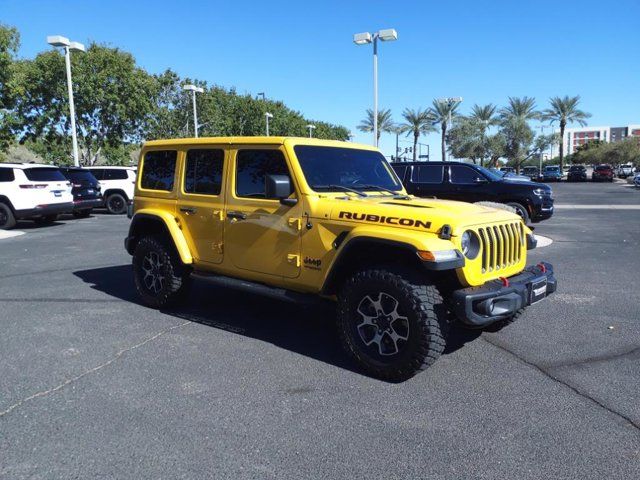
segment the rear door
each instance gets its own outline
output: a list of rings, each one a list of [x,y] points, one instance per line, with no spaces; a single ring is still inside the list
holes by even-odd
[[[225,211],[223,186],[227,168],[229,150],[220,146],[190,148],[184,152],[184,166],[182,171],[180,188],[178,190],[178,209],[177,214],[182,224],[186,226],[183,231],[194,257],[201,262],[217,264],[223,261],[223,238]]]
[[[433,197],[447,199],[450,193],[446,187],[444,173],[446,168],[441,164],[420,164],[414,166],[411,172],[410,182],[413,190],[411,193],[421,197]]]
[[[51,204],[72,202],[73,198],[71,191],[71,184],[58,168],[42,167],[30,167],[23,170],[24,175],[28,181],[20,185],[20,188],[30,190],[34,193],[36,201],[40,204]]]

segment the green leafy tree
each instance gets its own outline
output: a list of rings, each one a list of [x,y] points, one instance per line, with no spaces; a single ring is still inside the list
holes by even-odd
[[[486,154],[485,133],[483,124],[473,119],[465,117],[459,117],[447,134],[447,142],[449,150],[454,158],[467,158],[476,163],[484,158]]]
[[[415,110],[406,108],[402,114],[405,122],[396,126],[398,133],[406,133],[407,136],[413,135],[413,160],[416,161],[417,157],[417,147],[420,135],[436,131],[435,127],[433,125],[433,119],[429,112],[424,110],[418,109]]]
[[[0,156],[4,154],[8,149],[13,140],[12,127],[15,120],[12,110],[13,108],[16,94],[14,82],[14,69],[15,59],[20,43],[20,39],[18,31],[14,27],[6,26],[0,23]]]
[[[433,100],[432,106],[429,111],[434,123],[439,125],[441,133],[441,148],[442,160],[446,162],[446,142],[448,125],[450,121],[452,121],[458,117],[457,108],[458,110],[459,103],[450,103]]]
[[[378,110],[377,118],[378,122],[377,141],[379,141],[382,132],[389,133],[394,133],[395,125],[392,118],[391,110],[388,109]],[[363,132],[373,132],[374,128],[374,117],[372,109],[367,109],[367,117],[361,121],[357,128]]]
[[[569,97],[568,95],[563,97],[552,97],[549,101],[551,107],[543,111],[541,119],[552,122],[558,122],[560,129],[560,138],[564,138],[565,128],[568,123],[577,123],[583,126],[586,125],[586,119],[592,115],[577,108],[580,101],[580,96]],[[560,166],[562,169],[564,157],[563,144],[561,141],[559,146]]]
[[[507,140],[505,136],[501,131],[496,134],[486,137],[485,149],[485,154],[488,161],[488,165],[495,168],[498,164],[499,159],[506,156],[506,152]]]
[[[535,99],[526,96],[521,98],[513,97],[509,97],[508,105],[500,110],[499,115],[501,131],[506,140],[505,155],[511,165],[515,167],[517,172],[519,172],[521,164],[529,157],[535,135],[528,122],[535,119],[539,118],[539,113],[536,109]]]

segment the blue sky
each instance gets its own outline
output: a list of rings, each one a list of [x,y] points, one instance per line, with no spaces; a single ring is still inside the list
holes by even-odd
[[[355,141],[370,143],[370,135],[356,131],[356,126],[372,103],[372,47],[352,44],[353,33],[394,27],[400,36],[397,42],[381,44],[379,51],[379,106],[391,108],[397,121],[404,107],[427,107],[435,97],[464,96],[463,114],[475,103],[505,104],[508,96],[534,96],[542,108],[552,95],[581,95],[583,108],[593,114],[591,125],[625,125],[640,122],[640,0],[621,0],[613,2],[545,0],[477,1],[438,2],[432,1],[320,1],[312,2],[258,1],[82,1],[52,2],[0,0],[0,22],[18,27],[22,37],[21,57],[30,57],[47,48],[45,36],[59,33],[77,41],[106,43],[132,52],[141,66],[154,73],[170,67],[178,73],[253,94],[264,90],[269,98],[282,100],[308,117],[344,124],[356,134]],[[386,155],[393,153],[396,137],[384,134],[380,145]],[[428,137],[433,159],[439,159],[438,133]]]

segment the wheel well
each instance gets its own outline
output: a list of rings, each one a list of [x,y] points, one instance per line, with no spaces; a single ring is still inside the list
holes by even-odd
[[[129,200],[127,194],[123,191],[125,190],[117,189],[107,189],[103,194],[103,195],[105,199],[109,197],[111,195],[115,193],[121,194],[126,200]]]
[[[138,215],[133,218],[129,231],[129,242],[127,246],[128,253],[132,255],[134,252],[137,244],[142,237],[151,235],[155,236],[162,237],[175,249],[171,235],[163,220],[161,218],[151,215],[146,215]]]
[[[415,248],[410,245],[398,242],[367,238],[350,240],[339,254],[322,288],[322,294],[333,295],[340,289],[342,282],[361,269],[368,268],[378,265],[390,266],[419,272],[424,275],[428,274],[415,252]]]
[[[0,203],[6,204],[6,205],[13,211],[11,212],[15,214],[15,210],[11,202],[6,196],[0,195]]]

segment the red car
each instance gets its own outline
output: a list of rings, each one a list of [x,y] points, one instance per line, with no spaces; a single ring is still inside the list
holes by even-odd
[[[606,181],[613,182],[614,177],[614,173],[613,168],[609,165],[599,165],[594,168],[592,175],[592,181]]]

